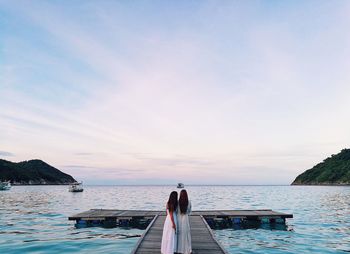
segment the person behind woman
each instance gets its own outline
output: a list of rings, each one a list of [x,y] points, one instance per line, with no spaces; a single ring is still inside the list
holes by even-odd
[[[177,231],[176,223],[177,225],[176,211],[178,204],[178,195],[176,191],[172,191],[170,195],[166,207],[166,211],[167,215],[164,224],[162,238],[161,249],[161,253],[164,254],[173,254],[176,250],[177,242],[176,229]]]
[[[191,235],[189,219],[189,215],[191,212],[191,204],[189,200],[188,199],[188,195],[186,190],[181,190],[180,194],[179,203],[179,209],[177,210],[178,216],[177,215],[178,221],[178,226],[177,230],[178,240],[177,249],[177,253],[188,254],[192,253],[191,239]]]

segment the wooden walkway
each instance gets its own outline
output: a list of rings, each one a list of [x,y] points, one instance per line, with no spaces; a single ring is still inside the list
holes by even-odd
[[[68,217],[69,220],[75,220],[78,226],[97,226],[114,227],[118,225],[125,226],[139,225],[141,221],[146,229],[132,253],[135,254],[155,254],[160,252],[163,227],[166,215],[164,211],[136,210],[122,210],[100,209],[93,209]],[[227,253],[221,245],[216,240],[211,229],[208,224],[209,222],[214,229],[217,222],[221,228],[221,221],[228,222],[230,226],[237,223],[249,222],[264,223],[285,223],[285,218],[293,218],[292,214],[278,212],[267,209],[262,210],[213,210],[193,211],[190,216],[190,220],[192,243],[193,254],[218,254]]]
[[[194,215],[190,217],[190,222],[192,242],[192,246],[193,254],[220,254],[227,253],[222,246],[218,243],[213,234],[210,228],[203,217],[200,215]],[[160,253],[161,246],[161,242],[163,227],[166,215],[157,215],[150,224],[136,245],[136,246],[132,252],[132,254],[149,254]]]
[[[105,209],[92,209],[87,211],[71,216],[67,219],[72,220],[100,220],[121,219],[144,218],[148,218],[152,219],[157,215],[165,215],[165,211],[139,210],[127,210]],[[270,209],[264,209],[260,210],[211,210],[193,211],[191,215],[200,215],[206,218],[221,218],[225,217],[232,218],[253,219],[270,218],[280,218],[284,219],[289,218],[293,218],[293,215],[274,211]]]

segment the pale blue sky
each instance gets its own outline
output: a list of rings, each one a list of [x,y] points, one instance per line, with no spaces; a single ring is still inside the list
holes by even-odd
[[[156,184],[181,182],[200,184],[288,184],[299,174],[331,154],[349,146],[350,138],[350,1],[4,1],[0,1],[0,157],[13,161],[40,158],[87,183],[130,184]]]

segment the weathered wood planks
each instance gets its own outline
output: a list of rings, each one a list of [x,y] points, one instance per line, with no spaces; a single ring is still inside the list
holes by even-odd
[[[161,243],[161,241],[163,226],[165,220],[165,216],[164,215],[158,216],[160,215],[156,215],[155,217],[141,237],[136,245],[134,249],[131,253],[134,254],[143,254],[160,253]]]
[[[292,214],[278,212],[267,209],[262,210],[213,210],[193,211],[190,217],[190,221],[192,241],[193,254],[216,254],[227,253],[221,245],[216,240],[208,223],[210,223],[215,229],[215,222],[228,221],[235,223],[237,219],[239,224],[241,220],[264,222],[274,221],[278,219],[284,222],[286,218],[293,218]],[[145,227],[148,226],[132,252],[134,254],[149,254],[160,253],[162,232],[166,215],[164,211],[138,210],[125,210],[103,209],[91,209],[91,210],[76,214],[68,218],[70,220],[76,220],[77,224],[83,222],[93,225],[97,222],[97,225],[110,226],[115,226],[117,221],[127,221],[126,225],[133,226],[127,222],[138,221],[146,221]]]
[[[67,218],[70,220],[80,220],[82,219],[89,220],[89,218],[94,219],[104,220],[110,218],[114,219],[115,218],[123,219],[124,218],[144,218],[142,217],[152,218],[157,215],[165,215],[164,211],[138,210],[120,210],[98,209],[91,209],[91,210],[76,214]],[[216,217],[246,218],[267,217],[277,218],[275,217],[284,218],[293,218],[293,215],[274,211],[267,209],[262,210],[213,210],[193,211],[191,215],[201,215],[207,218]]]
[[[192,246],[193,254],[221,254],[226,252],[217,241],[213,235],[211,229],[206,223],[203,217],[199,215],[190,216],[190,222],[192,242]],[[166,215],[157,215],[146,230],[145,232],[139,240],[131,254],[153,254],[160,253],[161,245],[161,241],[164,223]]]

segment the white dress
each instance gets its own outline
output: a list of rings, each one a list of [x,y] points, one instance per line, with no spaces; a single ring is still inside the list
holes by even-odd
[[[164,254],[172,254],[176,251],[177,241],[177,236],[173,227],[170,215],[168,209],[167,210],[167,215],[164,224],[162,238],[161,249],[161,253]],[[177,229],[177,221],[176,210],[173,214],[174,220]]]
[[[183,215],[178,207],[177,211],[178,229],[177,233],[178,237],[177,252],[180,253],[185,254],[189,254],[192,252],[191,239],[191,233],[189,219],[189,215],[191,212],[191,203],[189,200],[189,202],[186,213],[184,214]]]

